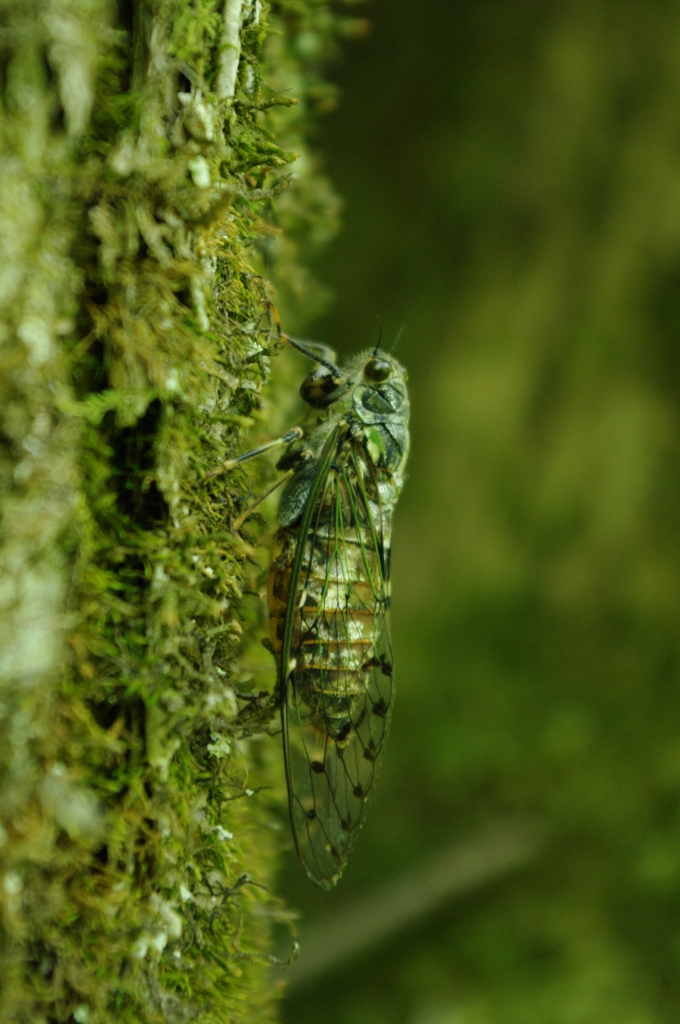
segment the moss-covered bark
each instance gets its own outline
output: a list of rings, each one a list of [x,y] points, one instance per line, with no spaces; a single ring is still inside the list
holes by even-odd
[[[245,786],[251,755],[240,739],[266,722],[267,704],[242,696],[236,660],[242,633],[242,589],[250,547],[228,527],[247,483],[236,473],[205,482],[206,471],[243,444],[242,431],[257,417],[272,344],[264,305],[268,285],[258,273],[257,239],[272,234],[270,209],[297,152],[303,154],[310,117],[329,94],[316,69],[339,31],[352,27],[319,3],[159,0],[117,6],[107,0],[25,0],[2,9],[2,149],[0,307],[2,524],[0,731],[0,1019],[9,1022],[253,1021],[271,1019],[272,1007],[267,982],[268,923],[277,906],[266,889],[275,868],[275,845],[264,800]],[[293,294],[309,286],[295,249],[332,229],[335,205],[327,185],[307,157],[282,203],[273,266]]]

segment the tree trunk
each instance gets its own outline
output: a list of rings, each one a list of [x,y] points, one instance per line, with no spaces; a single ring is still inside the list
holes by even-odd
[[[228,527],[244,499],[245,473],[224,474],[206,482],[206,472],[243,445],[242,431],[257,415],[268,428],[259,393],[268,372],[271,341],[256,239],[269,235],[272,197],[285,186],[290,144],[302,152],[313,106],[326,98],[317,63],[347,24],[315,5],[205,0],[114,5],[106,0],[23,0],[0,11],[3,78],[0,305],[2,519],[0,597],[0,1017],[7,1022],[255,1021],[272,1019],[267,953],[274,902],[269,892],[280,834],[268,826],[272,808],[244,782],[254,770],[283,799],[278,756],[239,741],[268,722],[270,703],[243,690],[237,661],[244,613],[254,616],[241,599],[252,548]],[[298,265],[293,225],[305,222],[326,235],[335,221],[332,193],[309,161],[280,206],[283,235],[273,241],[274,269],[289,282],[288,296],[308,281]],[[300,38],[317,41],[316,57],[293,57]],[[288,87],[292,77],[305,103],[295,112]]]

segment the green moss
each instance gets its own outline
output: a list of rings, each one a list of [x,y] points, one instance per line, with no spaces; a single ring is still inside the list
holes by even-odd
[[[0,1015],[8,1022],[256,1021],[272,1019],[274,994],[268,980],[269,922],[281,912],[270,891],[281,834],[272,827],[271,799],[283,799],[277,743],[251,738],[271,721],[271,704],[247,686],[238,662],[244,628],[252,630],[257,614],[242,594],[253,585],[252,547],[228,527],[246,498],[247,478],[240,472],[206,480],[206,471],[243,445],[243,426],[276,419],[275,407],[260,400],[273,352],[260,250],[271,238],[272,273],[302,286],[304,250],[334,229],[337,203],[307,154],[306,138],[322,85],[318,53],[307,38],[302,61],[300,36],[313,30],[329,50],[344,23],[319,4],[244,4],[235,96],[222,95],[223,5],[212,0],[134,4],[132,24],[115,24],[116,10],[105,2],[71,5],[34,0],[5,14],[13,29],[2,37],[7,69],[2,134],[6,170],[0,208],[5,268],[0,274],[2,387],[3,581],[0,587],[1,629],[12,641],[1,658]],[[290,165],[299,155],[306,169],[288,189]],[[280,228],[273,228],[273,202],[283,194]]]

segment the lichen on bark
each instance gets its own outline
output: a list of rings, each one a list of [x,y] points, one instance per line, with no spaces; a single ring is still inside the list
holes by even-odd
[[[246,739],[267,724],[269,705],[246,694],[237,659],[244,626],[255,617],[242,600],[253,549],[228,527],[248,488],[243,473],[206,480],[206,471],[243,444],[243,430],[258,418],[266,431],[260,396],[275,351],[265,307],[269,286],[257,245],[271,239],[271,275],[289,281],[289,295],[313,290],[298,251],[334,230],[338,205],[307,151],[306,135],[317,107],[331,95],[319,71],[324,55],[353,23],[319,2],[153,1],[116,5],[106,0],[27,0],[0,11],[2,66],[0,230],[0,468],[2,483],[0,554],[0,1017],[8,1022],[255,1021],[272,1019],[273,1005],[268,976],[269,924],[280,908],[270,890],[279,838],[270,818],[282,784],[273,742]],[[296,158],[300,172],[282,201],[275,230],[272,209]],[[249,789],[248,774],[254,768],[273,796]]]

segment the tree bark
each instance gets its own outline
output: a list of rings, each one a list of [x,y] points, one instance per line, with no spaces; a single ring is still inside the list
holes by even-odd
[[[0,11],[3,76],[0,305],[0,468],[2,474],[0,612],[0,1017],[7,1022],[267,1021],[273,1015],[267,957],[278,834],[270,828],[271,804],[244,782],[253,770],[282,796],[278,758],[240,741],[268,722],[269,703],[242,692],[238,656],[244,610],[242,595],[251,549],[228,525],[241,507],[247,482],[242,472],[205,481],[206,472],[243,445],[241,433],[259,412],[272,346],[255,241],[268,233],[272,198],[284,185],[291,140],[300,152],[319,88],[318,63],[300,63],[291,43],[304,32],[331,47],[339,22],[320,23],[315,6],[198,0],[193,5],[156,0],[117,7],[106,0],[25,0]],[[281,211],[281,222],[335,223],[332,195],[310,160]],[[275,267],[294,284],[302,276],[292,229],[275,245]],[[307,107],[294,116],[286,83],[292,72]],[[278,121],[264,111],[282,103]]]

